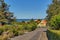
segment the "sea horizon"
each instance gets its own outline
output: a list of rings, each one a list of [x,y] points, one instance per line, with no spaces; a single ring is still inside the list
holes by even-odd
[[[30,19],[16,19],[17,22],[28,21],[32,19]],[[36,20],[38,19],[34,19],[32,20]],[[42,19],[41,18],[41,20],[42,20]]]

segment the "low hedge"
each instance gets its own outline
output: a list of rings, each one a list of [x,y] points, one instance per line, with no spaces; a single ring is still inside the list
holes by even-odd
[[[48,30],[47,33],[48,39],[51,40],[60,40],[60,30]]]

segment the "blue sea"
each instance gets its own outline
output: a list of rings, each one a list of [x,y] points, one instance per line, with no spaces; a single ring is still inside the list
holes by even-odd
[[[17,22],[28,21],[30,21],[32,19],[16,19]],[[37,20],[38,19],[33,19],[33,20]],[[40,20],[42,20],[41,18]]]
[[[28,21],[32,19],[30,19],[16,19],[17,22]],[[35,19],[34,18],[34,20],[35,20]]]

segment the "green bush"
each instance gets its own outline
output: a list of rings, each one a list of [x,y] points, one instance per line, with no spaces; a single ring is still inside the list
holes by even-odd
[[[51,28],[59,30],[60,28],[60,14],[58,15],[56,15],[52,17],[49,23]]]
[[[10,25],[4,25],[1,27],[0,28],[0,35],[2,35],[3,35],[3,33],[8,31],[8,35],[6,35],[7,40],[9,36],[10,38],[14,36],[22,35],[26,32],[29,32],[35,30],[37,27],[37,23],[33,21],[31,22],[30,20],[29,24],[27,21],[27,23],[23,22],[19,22],[21,23],[17,22],[15,24],[15,22]],[[4,35],[4,38],[3,39],[6,37]],[[3,37],[3,36],[2,36],[2,37]]]
[[[48,40],[60,40],[60,30],[48,30],[47,32]]]
[[[2,34],[4,30],[2,29],[4,28],[0,27],[0,36]]]
[[[30,23],[29,25],[28,23],[28,30],[31,31],[35,30],[37,27],[38,26],[34,23]]]

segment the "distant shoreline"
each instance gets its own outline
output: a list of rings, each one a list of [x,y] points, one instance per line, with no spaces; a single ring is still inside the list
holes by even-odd
[[[32,20],[30,19],[16,19],[17,22],[27,21]],[[32,19],[34,20],[35,20],[37,19]]]
[[[17,22],[28,21],[32,19],[30,19],[16,19]],[[36,20],[38,19],[34,19],[32,20]],[[41,20],[42,20],[42,19],[41,18]]]

